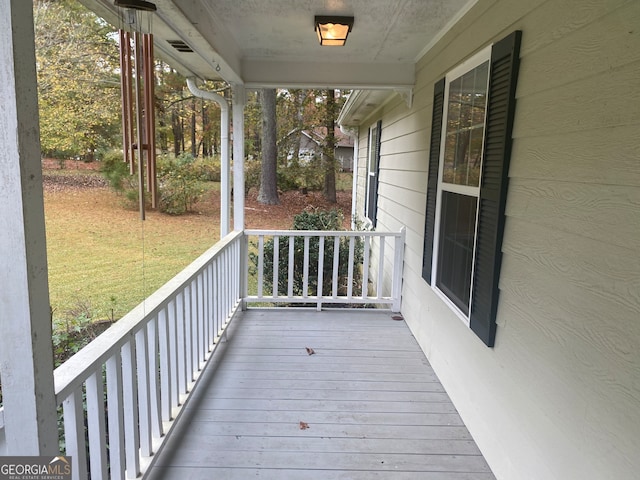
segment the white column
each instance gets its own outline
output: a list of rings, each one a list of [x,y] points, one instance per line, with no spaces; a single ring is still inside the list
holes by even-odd
[[[221,210],[220,223],[221,239],[225,237],[230,231],[230,199],[231,183],[230,172],[229,137],[230,128],[229,123],[228,108],[224,119],[221,122]]]
[[[244,115],[244,110],[246,102],[246,92],[244,87],[236,84],[233,88],[232,108],[233,120],[233,192],[234,209],[233,214],[235,231],[240,231],[244,230],[244,201],[245,197],[244,176]]]
[[[0,369],[2,384],[7,455],[58,455],[57,424],[53,380],[53,367],[42,183],[36,80],[32,2],[23,0],[0,0],[0,150],[0,270],[2,277],[0,292]]]

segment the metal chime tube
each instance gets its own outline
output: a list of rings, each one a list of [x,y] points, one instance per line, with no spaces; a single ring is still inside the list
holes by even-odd
[[[154,86],[155,88],[154,75],[153,46],[153,38],[152,34],[143,34],[143,48],[142,48],[144,60],[143,64],[144,84],[144,106],[145,128],[145,141],[147,164],[147,188],[151,195],[152,208],[157,208],[157,182],[156,167],[155,144],[155,126],[154,103]]]
[[[140,217],[141,220],[145,220],[145,180],[144,149],[144,134],[143,111],[141,85],[141,75],[142,70],[141,35],[139,32],[134,32],[134,50],[135,80],[135,90],[137,136],[138,166],[138,173],[139,179],[138,186]]]
[[[127,46],[129,42],[128,32],[120,28],[119,33],[120,57],[121,83],[122,124],[123,146],[123,155],[125,163],[130,163],[131,160],[129,147],[130,143],[129,133],[130,113],[130,105],[128,105],[129,97],[128,99],[127,90],[128,79],[127,70]]]
[[[157,178],[155,148],[155,138],[154,91],[155,87],[154,72],[153,34],[142,34],[139,29],[140,25],[137,9],[132,8],[127,11],[126,21],[133,31],[133,35],[127,30],[120,30],[120,55],[122,102],[123,150],[124,161],[130,164],[130,175],[138,174],[139,180],[139,200],[140,218],[144,221],[146,208],[145,191],[150,192],[152,208],[158,208]],[[130,44],[133,36],[133,50]],[[136,166],[136,149],[138,161]],[[135,120],[133,111],[135,107]]]

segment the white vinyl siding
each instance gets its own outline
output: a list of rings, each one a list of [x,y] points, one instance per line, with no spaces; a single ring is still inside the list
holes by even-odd
[[[382,118],[385,128],[379,204],[386,228],[407,227],[402,313],[450,395],[499,480],[512,479],[540,480],[635,478],[640,470],[640,375],[638,368],[640,345],[640,234],[640,115],[640,43],[640,3],[633,0],[611,0],[590,3],[534,0],[528,2],[479,0],[464,17],[431,48],[417,64],[413,104],[410,110],[399,96],[367,122]],[[503,246],[496,346],[490,350],[469,331],[422,277],[424,210],[434,83],[455,66],[516,28],[523,31]]]

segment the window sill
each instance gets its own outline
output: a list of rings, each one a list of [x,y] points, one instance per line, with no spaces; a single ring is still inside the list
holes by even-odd
[[[467,327],[470,327],[470,321],[469,317],[462,312],[442,291],[435,286],[430,287],[435,293],[452,311]]]

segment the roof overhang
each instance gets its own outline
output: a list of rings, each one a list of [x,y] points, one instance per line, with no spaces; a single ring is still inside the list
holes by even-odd
[[[412,90],[354,90],[345,103],[336,122],[342,127],[348,128],[360,126],[368,118],[372,116],[379,108],[392,99],[394,95],[399,94],[404,98],[411,98]]]
[[[157,8],[151,23],[158,55],[183,75],[215,80],[223,80],[231,84],[249,87],[375,89],[409,92],[415,81],[415,62],[429,45],[477,0],[399,0],[393,3],[386,0],[342,0],[338,2],[327,2],[323,0],[272,0],[259,2],[238,0],[152,0]],[[353,16],[355,20],[347,45],[341,47],[319,46],[314,29],[315,15],[340,15]],[[114,6],[113,0],[79,0],[114,26],[124,25],[124,10]],[[193,51],[178,51],[170,44],[174,41],[181,42]]]

